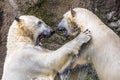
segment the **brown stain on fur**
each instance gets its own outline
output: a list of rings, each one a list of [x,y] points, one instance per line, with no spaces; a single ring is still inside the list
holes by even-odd
[[[79,25],[75,22],[74,23],[74,18],[69,16],[68,15],[67,22],[73,34],[77,35],[78,34],[81,32],[81,28],[77,26]]]
[[[24,21],[25,20],[20,20],[22,21],[18,22],[18,24],[17,24],[19,28],[17,28],[17,35],[22,37],[22,39],[21,40],[25,42],[26,40],[25,38],[28,37],[30,39],[28,40],[27,41],[33,41],[34,40],[33,36],[33,32],[29,29],[28,30],[27,26],[23,25],[25,24]]]

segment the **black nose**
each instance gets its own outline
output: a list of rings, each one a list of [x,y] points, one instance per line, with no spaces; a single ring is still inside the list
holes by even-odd
[[[50,32],[51,34],[52,36],[55,32],[52,28]]]
[[[56,28],[60,31],[64,31],[67,30],[63,27],[59,26]]]

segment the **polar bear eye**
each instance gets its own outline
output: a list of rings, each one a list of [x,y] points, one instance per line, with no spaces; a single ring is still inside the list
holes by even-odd
[[[38,25],[41,25],[43,23],[40,21],[39,20]]]

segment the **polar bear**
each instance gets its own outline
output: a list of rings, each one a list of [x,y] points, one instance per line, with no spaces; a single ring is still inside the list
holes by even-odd
[[[73,56],[77,54],[78,52],[78,48],[80,48],[84,42],[85,43],[86,43],[91,39],[90,34],[88,31],[84,32],[79,35],[73,40],[65,44],[65,45],[58,49],[54,51],[48,50],[49,49],[44,49],[39,43],[42,38],[50,36],[53,32],[53,30],[40,19],[39,19],[36,17],[28,15],[23,15],[25,16],[21,16],[18,18],[16,18],[10,27],[7,40],[7,53],[4,65],[4,69],[3,73],[2,80],[40,80],[54,80],[54,78],[57,72],[62,72],[67,65],[71,62]]]
[[[108,27],[94,14],[90,11],[86,9],[82,8],[74,8],[67,12],[63,15],[63,19],[61,21],[58,25],[58,29],[61,30],[66,30],[65,35],[65,36],[72,35],[70,36],[75,36],[77,34],[81,31],[82,33],[85,29],[89,29],[91,31],[92,39],[89,45],[80,51],[81,56],[80,54],[79,58],[77,58],[72,66],[74,66],[78,64],[92,63],[94,66],[97,72],[98,76],[100,80],[119,80],[120,78],[120,40],[119,36],[118,36]]]

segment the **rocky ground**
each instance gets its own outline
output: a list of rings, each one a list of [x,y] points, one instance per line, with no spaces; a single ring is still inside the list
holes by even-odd
[[[63,14],[71,8],[77,7],[81,7],[86,8],[90,10],[94,13],[100,18],[101,18],[103,22],[116,32],[116,34],[120,35],[120,0],[0,0],[0,77],[1,79],[3,64],[6,52],[6,39],[9,27],[14,19],[15,16],[19,16],[24,14],[29,15],[33,15],[43,19],[47,24],[51,26],[55,29],[58,23],[62,17]],[[58,32],[55,34],[50,38],[43,41],[44,45],[43,46],[49,49],[56,49],[60,47],[63,44],[70,40],[72,38],[68,39],[67,39],[63,37],[62,37],[60,32]],[[93,66],[87,65],[82,65],[85,67],[80,67],[78,68],[81,72],[77,72],[80,73],[82,72],[82,74],[79,74],[80,77],[76,77],[79,75],[77,74],[75,77],[80,80],[98,80],[97,76],[94,70],[95,69],[91,67]],[[74,70],[71,75],[74,73],[75,75]],[[75,80],[75,79],[76,78],[72,79]],[[71,78],[70,80],[72,80]]]

